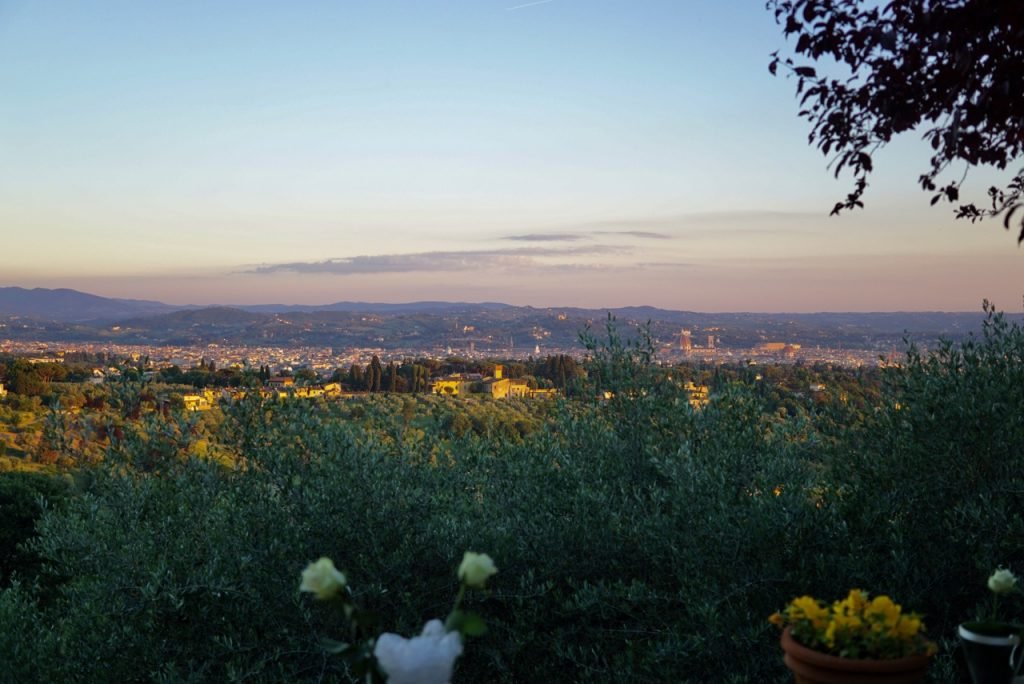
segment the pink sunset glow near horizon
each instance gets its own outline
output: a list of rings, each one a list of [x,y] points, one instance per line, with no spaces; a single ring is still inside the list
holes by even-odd
[[[958,223],[947,205],[930,206],[915,182],[930,152],[913,134],[879,152],[864,210],[833,218],[827,212],[849,189],[849,178],[833,179],[820,155],[808,148],[790,83],[767,74],[768,55],[784,42],[770,15],[758,6],[654,0],[641,6],[609,0],[527,3],[510,12],[507,2],[329,4],[298,7],[258,1],[210,6],[113,3],[99,7],[23,3],[0,15],[0,147],[6,162],[0,169],[0,285],[75,289],[110,297],[158,300],[173,304],[324,304],[339,301],[402,302],[436,300],[598,308],[638,305],[697,311],[975,311],[986,297],[1007,311],[1018,311],[1024,291],[1024,254],[998,222]],[[1000,174],[979,168],[969,175],[966,192],[978,200]]]

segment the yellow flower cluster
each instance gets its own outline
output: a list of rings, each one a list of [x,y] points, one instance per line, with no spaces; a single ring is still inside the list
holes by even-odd
[[[836,601],[829,606],[810,596],[802,596],[791,601],[784,611],[772,615],[768,621],[780,627],[790,625],[794,639],[807,646],[843,657],[858,658],[895,658],[909,655],[934,653],[935,645],[924,637],[922,619],[915,613],[903,613],[901,606],[883,594],[870,600],[867,593],[859,589],[852,589],[844,599]]]

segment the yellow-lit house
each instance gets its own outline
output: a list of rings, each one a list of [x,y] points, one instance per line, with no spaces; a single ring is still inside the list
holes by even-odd
[[[187,394],[182,396],[185,410],[190,411],[204,411],[208,410],[212,407],[211,403],[207,397],[201,394]]]
[[[530,396],[531,390],[526,382],[521,380],[512,380],[509,387],[508,396],[514,398],[526,398]]]
[[[705,385],[696,385],[691,381],[687,381],[683,388],[687,392],[690,405],[695,409],[699,409],[707,405],[709,401],[709,388]]]
[[[465,395],[470,393],[473,382],[460,374],[457,374],[435,380],[432,385],[432,393],[445,396],[456,396]]]
[[[533,398],[537,397],[548,398],[557,395],[557,390],[536,390],[529,387],[525,380],[505,378],[502,365],[496,365],[493,377],[485,378],[476,374],[456,374],[435,380],[431,387],[434,394],[450,396],[464,396],[471,393],[480,394],[496,399],[517,398]]]

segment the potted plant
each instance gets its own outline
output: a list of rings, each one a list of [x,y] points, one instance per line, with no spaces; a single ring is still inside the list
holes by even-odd
[[[1019,671],[1024,657],[1021,647],[1022,632],[1024,628],[1004,618],[1000,606],[1002,600],[1012,594],[1021,594],[1016,577],[1009,569],[998,569],[989,577],[988,586],[992,593],[992,603],[987,619],[965,622],[959,626],[958,633],[973,684],[1011,684]]]
[[[796,684],[912,684],[923,679],[936,648],[935,644],[926,638],[921,617],[914,613],[906,613],[887,596],[881,595],[871,599],[863,590],[853,589],[845,598],[828,605],[810,596],[802,596],[791,601],[783,611],[773,614],[768,620],[783,629],[781,640],[785,664],[793,672]]]

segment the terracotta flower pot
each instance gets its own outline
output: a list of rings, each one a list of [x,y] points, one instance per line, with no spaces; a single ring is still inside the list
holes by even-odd
[[[794,674],[796,684],[914,684],[923,680],[930,662],[930,656],[922,655],[891,659],[857,659],[843,658],[813,650],[795,641],[791,634],[791,630],[788,626],[781,636],[781,645],[784,652],[784,662]]]

